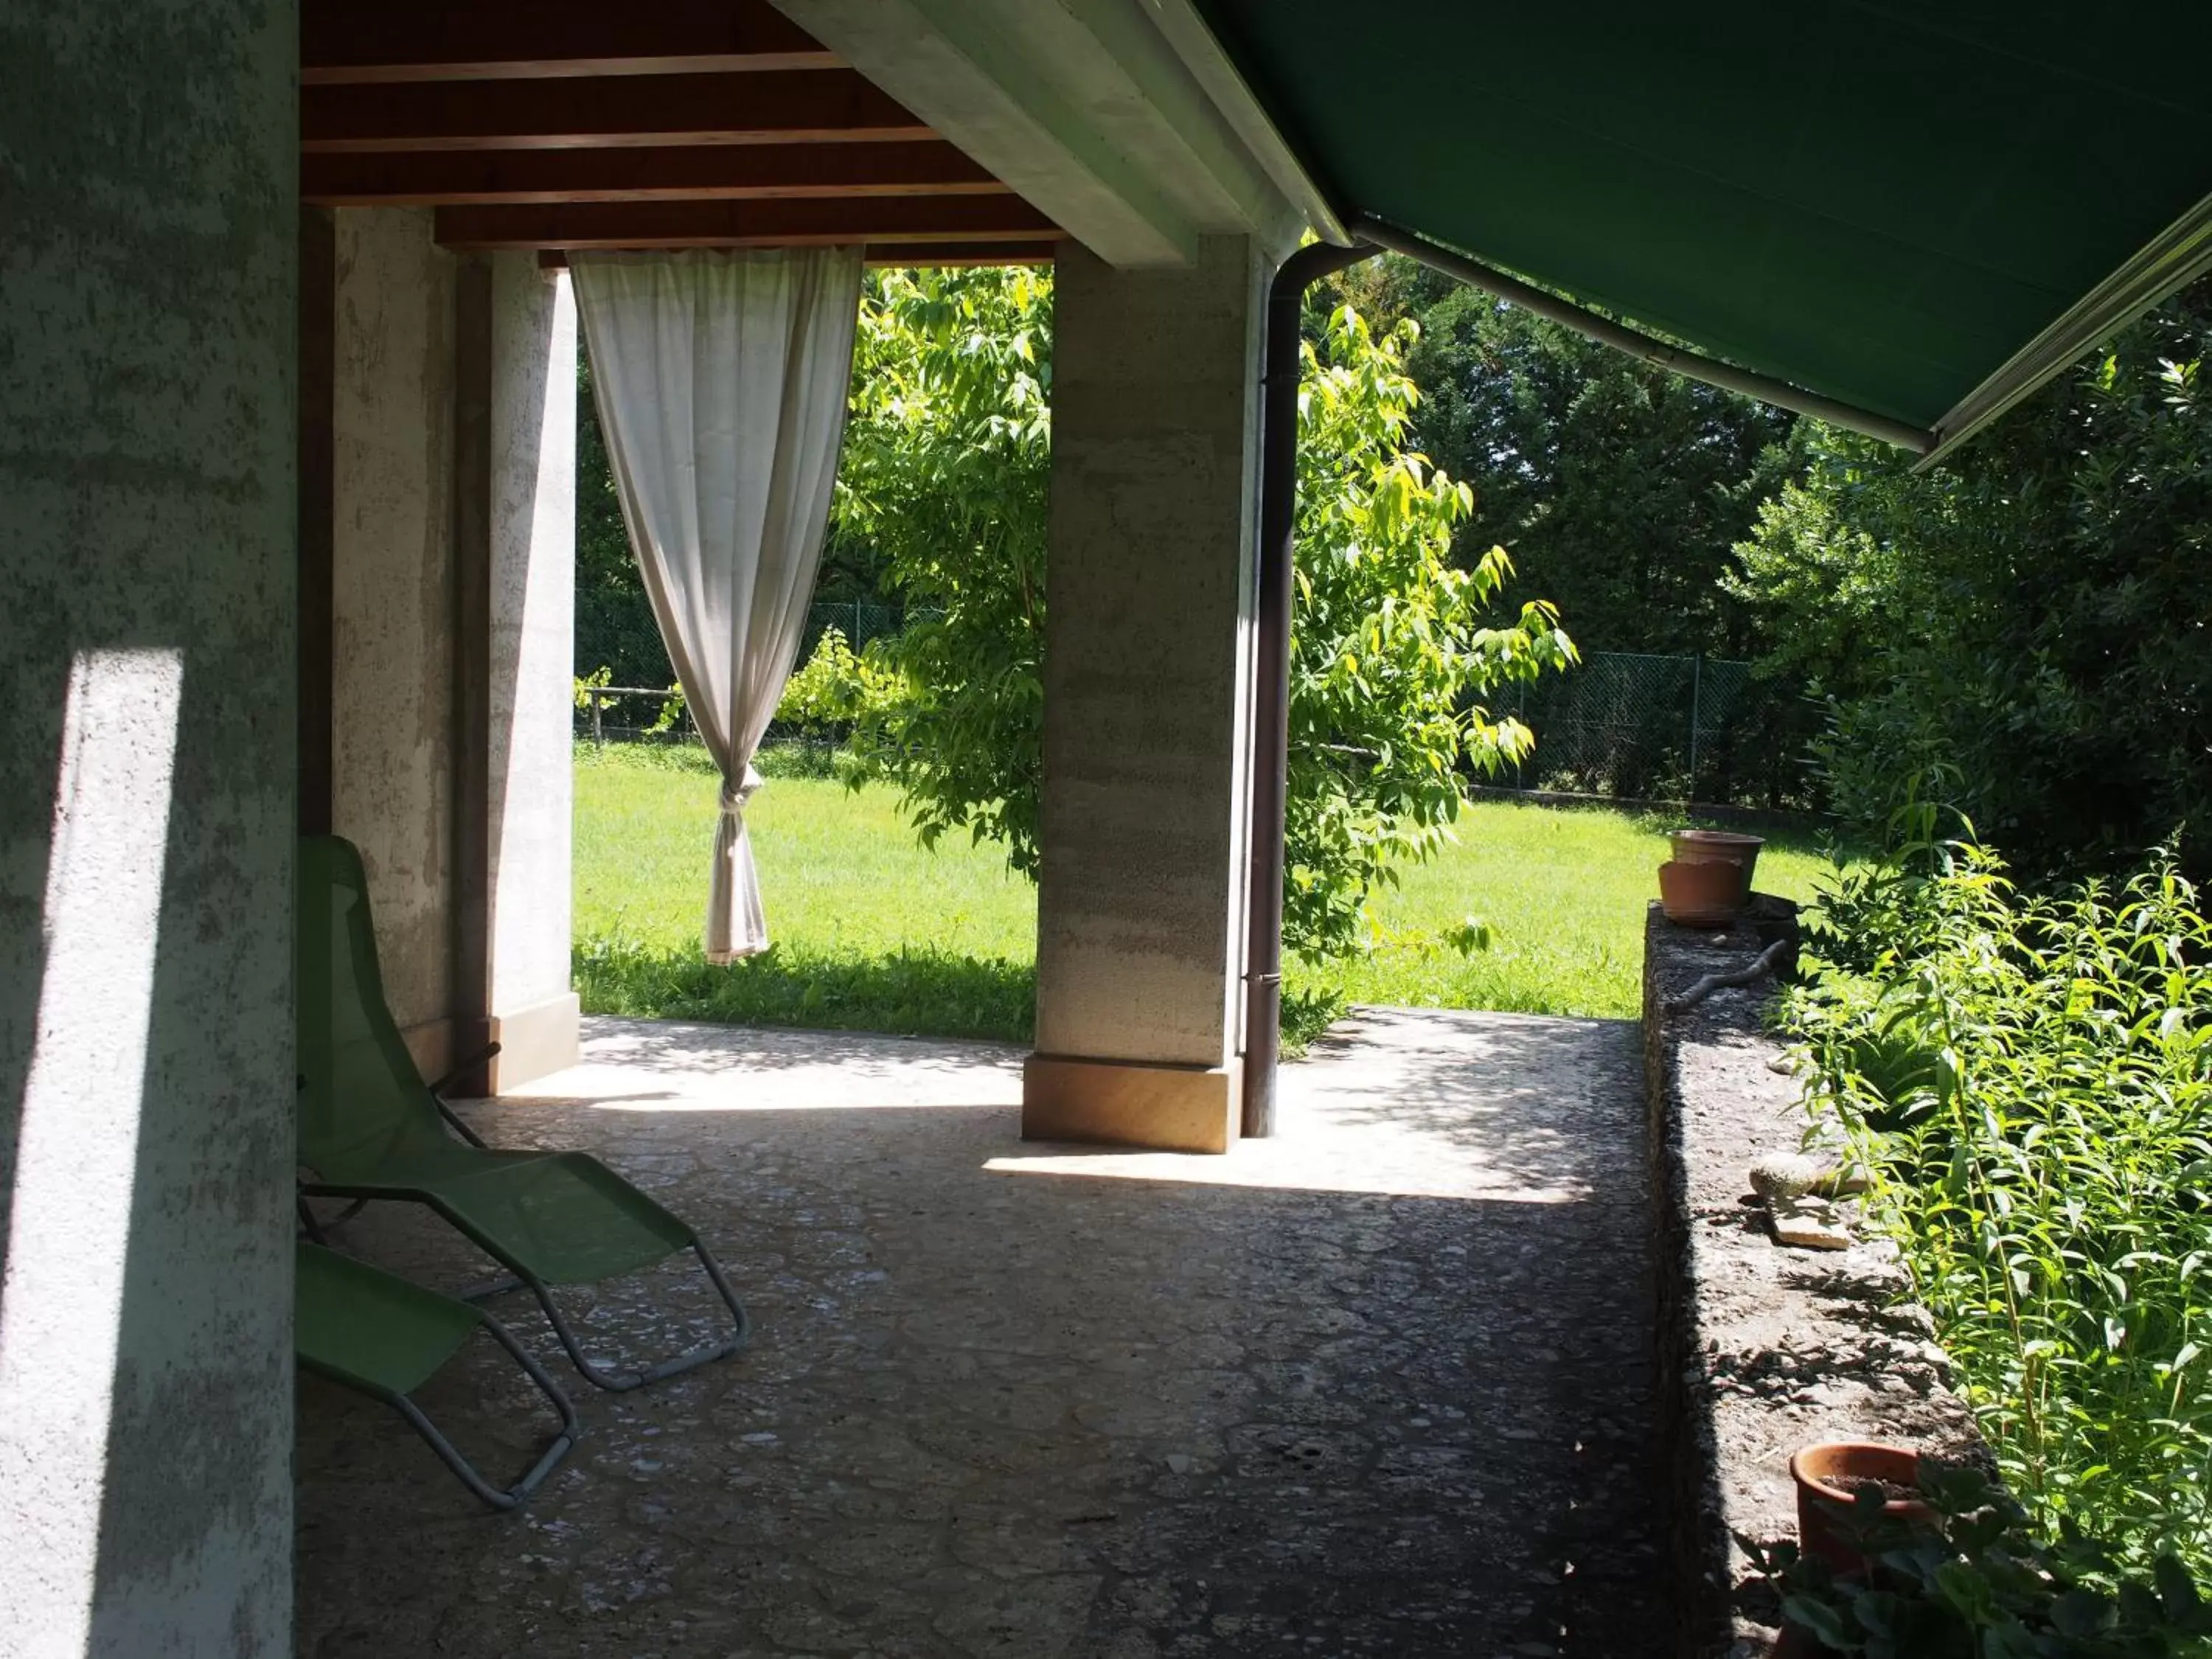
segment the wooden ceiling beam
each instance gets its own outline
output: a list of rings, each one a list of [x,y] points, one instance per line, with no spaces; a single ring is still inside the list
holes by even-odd
[[[319,85],[301,89],[302,151],[307,154],[365,154],[450,149],[486,150],[924,140],[937,135],[870,82],[848,69],[733,74],[685,74],[545,80]]]
[[[1008,188],[949,143],[916,143],[311,155],[302,158],[301,200],[319,206],[451,206],[697,199],[757,199],[1006,194]]]
[[[1011,195],[996,197],[902,198],[620,203],[539,206],[442,207],[435,212],[435,240],[448,248],[464,251],[556,249],[658,249],[707,246],[791,246],[837,245],[1034,245],[1057,240],[1061,234],[1042,214]]]
[[[1041,265],[1054,263],[1058,242],[1040,241],[1033,243],[979,244],[963,243],[873,245],[864,248],[864,263],[871,266],[886,267]],[[566,269],[569,259],[567,250],[550,249],[538,252],[540,268],[550,270]]]
[[[864,251],[865,263],[872,266],[907,268],[927,266],[968,267],[1054,264],[1059,242],[1047,241],[984,245],[964,243],[869,245]]]
[[[303,0],[300,20],[302,84],[307,86],[708,71],[737,72],[834,68],[841,60],[764,0],[646,0],[625,6],[597,0]]]

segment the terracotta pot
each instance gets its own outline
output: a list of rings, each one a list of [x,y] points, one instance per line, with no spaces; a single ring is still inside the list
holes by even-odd
[[[1910,1449],[1872,1443],[1824,1443],[1801,1449],[1790,1460],[1790,1471],[1796,1486],[1801,1550],[1807,1557],[1822,1559],[1840,1575],[1863,1572],[1869,1563],[1856,1540],[1853,1482],[1874,1480],[1917,1493],[1919,1485],[1919,1454]],[[1881,1515],[1887,1521],[1932,1524],[1936,1516],[1929,1504],[1917,1498],[1893,1498],[1883,1503]]]
[[[1720,927],[1730,924],[1741,914],[1747,899],[1747,890],[1739,866],[1727,862],[1685,862],[1674,860],[1657,867],[1662,909],[1668,921],[1680,925]]]
[[[1759,854],[1764,844],[1763,837],[1720,830],[1686,829],[1673,832],[1670,836],[1672,857],[1678,862],[1725,862],[1741,866],[1743,890],[1747,897],[1751,890]]]

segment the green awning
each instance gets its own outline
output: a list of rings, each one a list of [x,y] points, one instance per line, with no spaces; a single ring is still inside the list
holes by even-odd
[[[1711,0],[1693,8],[1602,0],[1504,6],[1433,0],[1379,7],[1337,0],[1200,0],[1200,10],[1280,130],[1339,207],[1502,268],[1742,367],[1952,441],[2212,262],[2212,1],[2079,3]]]

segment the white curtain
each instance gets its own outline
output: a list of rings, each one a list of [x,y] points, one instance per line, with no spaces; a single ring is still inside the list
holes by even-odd
[[[817,573],[846,410],[862,266],[860,249],[855,248],[572,255],[569,265],[589,351],[595,399],[633,549],[695,724],[723,777],[703,941],[708,961],[724,963],[765,950],[769,943],[743,808],[761,781],[750,763],[793,665]]]

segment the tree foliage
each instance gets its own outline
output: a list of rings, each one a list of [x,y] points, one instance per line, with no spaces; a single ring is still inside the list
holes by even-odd
[[[1042,653],[1049,452],[1051,289],[1048,275],[1026,267],[877,271],[868,280],[855,344],[854,394],[836,490],[838,531],[877,550],[886,584],[906,600],[911,621],[898,639],[875,648],[905,677],[904,697],[877,707],[855,735],[866,759],[901,787],[910,815],[926,845],[956,830],[1002,843],[1014,868],[1035,875],[1042,764]]]
[[[1451,475],[1473,483],[1475,503],[1455,538],[1460,563],[1472,568],[1492,545],[1506,546],[1525,580],[1555,601],[1582,647],[1593,651],[1742,656],[1757,624],[1719,584],[1761,498],[1780,481],[1785,459],[1778,448],[1794,422],[1787,413],[1641,362],[1394,255],[1350,272],[1346,290],[1377,315],[1414,314],[1421,332],[1406,362],[1421,398],[1412,422],[1413,441]]]
[[[1286,816],[1285,941],[1304,951],[1335,955],[1355,946],[1366,899],[1377,884],[1395,882],[1398,862],[1429,855],[1463,805],[1468,770],[1491,775],[1527,752],[1531,734],[1516,718],[1492,715],[1481,701],[1498,687],[1569,664],[1576,653],[1549,603],[1530,600],[1500,626],[1490,613],[1513,568],[1504,550],[1493,547],[1465,569],[1451,562],[1454,531],[1473,511],[1474,492],[1406,446],[1418,393],[1404,366],[1419,330],[1407,319],[1377,337],[1357,309],[1343,304],[1303,348]]]
[[[675,678],[629,542],[615,480],[596,415],[589,364],[579,348],[575,483],[576,543],[574,662],[588,677],[606,671],[599,684],[653,688],[670,684]]]
[[[1403,360],[1418,335],[1409,324],[1376,336],[1352,307],[1318,317],[1301,401],[1299,581],[1296,595],[1285,933],[1296,949],[1336,952],[1354,944],[1364,898],[1397,860],[1433,848],[1465,798],[1466,769],[1493,769],[1527,744],[1526,728],[1488,715],[1479,700],[1492,687],[1570,661],[1573,649],[1549,606],[1533,603],[1498,627],[1487,617],[1511,568],[1501,550],[1462,570],[1449,562],[1453,529],[1471,510],[1471,494],[1407,447],[1415,392]],[[1018,270],[887,272],[872,278],[862,319],[855,402],[838,489],[839,523],[882,551],[888,577],[912,608],[939,613],[912,625],[887,653],[906,678],[909,696],[862,733],[863,748],[900,784],[925,842],[957,830],[1002,843],[1014,868],[1036,873],[1043,707],[1041,675],[1049,444],[1050,286],[1042,274]]]
[[[2127,331],[2084,370],[2046,389],[1938,467],[1916,471],[1911,458],[1866,440],[1806,423],[1803,476],[1764,506],[1730,584],[1739,601],[1766,618],[1769,662],[1805,677],[1833,699],[1833,729],[1821,747],[1838,807],[1873,823],[1890,811],[1895,781],[1943,768],[1981,832],[2029,875],[2126,863],[2185,824],[2184,865],[2203,872],[2212,777],[2212,410],[2202,371],[2212,336],[2212,284],[2202,284]]]

